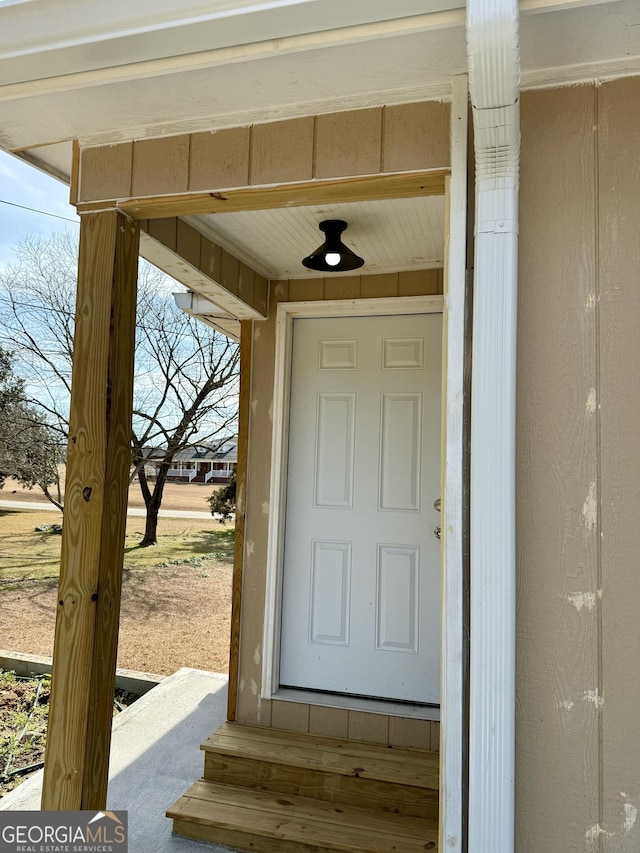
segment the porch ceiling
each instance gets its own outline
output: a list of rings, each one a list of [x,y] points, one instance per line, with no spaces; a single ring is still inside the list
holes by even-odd
[[[194,217],[187,219],[196,228],[268,278],[302,278],[322,275],[302,267],[301,260],[324,240],[317,224],[324,219],[344,219],[349,225],[343,237],[345,243],[366,261],[359,273],[380,273],[417,268],[442,267],[444,254],[444,198],[440,196],[424,197],[243,212]]]

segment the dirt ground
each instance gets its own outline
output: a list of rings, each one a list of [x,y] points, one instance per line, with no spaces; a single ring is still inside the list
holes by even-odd
[[[231,567],[211,564],[195,568],[190,566],[141,572],[127,572],[124,579],[118,661],[120,667],[161,674],[171,674],[181,667],[186,666],[222,673],[227,672],[230,622]],[[52,656],[56,606],[56,584],[50,582],[4,592],[2,598],[2,645],[5,650]]]
[[[142,571],[127,571],[124,576],[118,663],[120,667],[161,674],[171,674],[183,665],[223,673],[228,670],[232,566],[229,560],[211,558],[197,561],[197,565],[180,565]],[[2,595],[0,646],[7,650],[29,654],[52,655],[56,606],[56,582],[43,582],[4,591]],[[202,487],[192,484],[169,484],[165,492],[164,508],[207,510],[204,498],[212,492],[212,486]],[[0,494],[0,498],[7,500],[25,499],[25,503],[44,500],[38,492],[15,491],[7,484]]]

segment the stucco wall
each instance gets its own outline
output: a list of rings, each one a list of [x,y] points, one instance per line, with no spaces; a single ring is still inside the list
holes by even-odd
[[[527,93],[522,96],[522,167],[520,235],[517,508],[518,527],[516,848],[519,853],[594,851],[629,853],[640,850],[640,826],[636,820],[640,799],[640,590],[638,559],[640,548],[640,281],[640,78],[593,86]]]

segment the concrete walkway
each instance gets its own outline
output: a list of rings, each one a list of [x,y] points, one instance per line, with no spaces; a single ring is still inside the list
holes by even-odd
[[[13,509],[61,512],[51,502],[40,502],[10,501],[0,500],[0,509]],[[212,519],[212,512],[186,510],[160,509],[159,514],[160,517],[175,518]],[[146,516],[146,510],[141,508],[134,508],[128,507],[127,514],[131,516]]]
[[[166,809],[176,801],[203,772],[203,755],[198,746],[226,719],[227,676],[184,668],[164,680],[114,719],[109,779],[108,808],[112,810],[128,810],[129,853],[203,853],[207,851],[224,851],[228,849],[172,836],[172,822],[164,816]],[[39,810],[43,772],[39,772],[0,800],[0,810]]]

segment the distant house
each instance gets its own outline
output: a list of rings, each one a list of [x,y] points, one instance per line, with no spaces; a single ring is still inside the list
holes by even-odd
[[[204,484],[228,483],[237,466],[237,438],[233,437],[217,445],[200,445],[188,448],[177,453],[174,457],[172,466],[169,470],[167,479],[171,481]],[[155,461],[152,454],[151,460],[147,467],[149,476],[158,476],[160,461]]]

